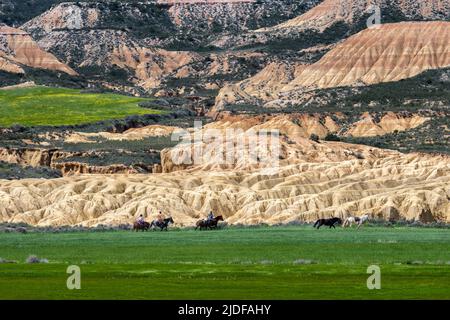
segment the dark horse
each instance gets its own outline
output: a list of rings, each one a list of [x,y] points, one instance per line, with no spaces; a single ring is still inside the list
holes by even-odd
[[[204,220],[200,220],[196,223],[196,227],[195,229],[196,231],[199,227],[201,229],[199,230],[208,229],[216,229],[219,221],[224,221],[223,216],[220,215],[220,216],[215,217],[214,219],[210,221]]]
[[[144,221],[143,223],[135,222],[133,226],[133,231],[137,231],[135,232],[142,231],[148,231],[150,227],[150,223]]]
[[[341,225],[342,224],[342,220],[340,218],[334,217],[333,218],[327,219],[320,219],[316,221],[313,227],[318,229],[323,225],[335,228],[336,223],[337,224]]]
[[[150,223],[150,228],[155,227],[161,228],[160,229],[161,231],[166,230],[164,231],[168,231],[168,228],[169,224],[173,224],[174,222],[175,221],[170,217],[165,219],[161,222],[157,220],[152,221],[151,225]]]

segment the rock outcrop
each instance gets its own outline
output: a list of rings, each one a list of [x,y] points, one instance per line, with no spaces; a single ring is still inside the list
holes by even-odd
[[[17,164],[34,167],[45,166],[50,167],[54,161],[65,157],[67,155],[55,149],[49,149],[27,148],[18,149],[12,148],[0,148],[0,160],[8,163]]]
[[[99,137],[109,140],[127,141],[134,140],[141,140],[148,137],[166,137],[171,135],[174,131],[182,129],[181,128],[172,126],[158,125],[150,125],[145,127],[137,128],[132,128],[127,130],[122,133],[101,132],[95,133],[73,132],[68,133],[58,138],[63,140],[67,143],[95,143],[95,140],[92,140],[92,138]]]
[[[377,121],[368,113],[363,114],[361,120],[351,125],[344,135],[358,137],[367,137],[380,136],[397,131],[397,132],[409,130],[419,126],[430,120],[430,118],[421,116],[417,114],[404,116],[391,112],[389,112]]]
[[[370,15],[375,13],[371,6],[378,6],[383,14],[383,10],[390,10],[395,9],[407,18],[414,20],[440,20],[445,19],[449,16],[450,8],[450,0],[444,0],[417,1],[413,0],[326,0],[321,3],[302,15],[272,27],[258,30],[258,31],[263,32],[294,28],[297,29],[313,29],[323,31],[327,28],[338,22],[344,22],[348,24],[356,23],[358,19],[366,15]]]
[[[140,47],[136,45],[130,46],[120,45],[114,48],[111,54],[111,63],[116,66],[122,69],[128,69],[135,70],[135,76],[137,79],[137,84],[145,89],[152,89],[158,87],[163,79],[176,70],[190,63],[199,58],[196,54],[188,52],[174,51],[169,51],[161,49],[152,49]]]
[[[104,166],[97,166],[79,162],[69,162],[56,162],[51,165],[51,168],[57,170],[61,172],[62,176],[83,175],[89,174],[94,175],[100,174],[100,175],[123,174],[131,174],[160,173],[162,168],[158,165],[137,165],[133,166],[131,165],[115,164]]]
[[[261,223],[275,224],[296,221],[313,221],[319,217],[342,216],[369,213],[373,218],[420,220],[432,221],[436,220],[450,222],[449,192],[450,188],[450,161],[447,157],[412,154],[391,153],[379,159],[356,159],[339,162],[310,162],[287,165],[269,175],[256,171],[186,171],[156,175],[125,175],[77,176],[48,180],[0,181],[0,222],[24,222],[34,225],[88,225],[106,224],[117,225],[131,222],[142,213],[150,219],[148,213],[160,210],[173,216],[177,226],[193,225],[197,219],[210,210],[224,215],[228,223],[256,224]],[[342,147],[331,142],[328,146],[332,151]],[[398,213],[394,218],[392,212]]]
[[[41,49],[28,33],[19,29],[9,27],[4,25],[0,25],[0,70],[12,73],[25,73],[23,66],[34,68],[63,72],[72,75],[76,75],[75,71],[60,61],[53,55]]]
[[[101,15],[101,11],[88,3],[78,3],[69,2],[65,3],[62,3],[54,7],[50,10],[24,24],[23,27],[27,31],[36,35],[42,35],[57,29],[76,30],[95,27],[99,21],[99,16]]]
[[[151,165],[138,164],[134,165],[114,164],[99,166],[77,161],[72,161],[71,157],[86,158],[100,156],[103,153],[94,151],[90,152],[70,152],[57,149],[21,148],[23,149],[4,148],[0,148],[0,161],[11,164],[16,164],[24,167],[45,168],[45,167],[59,171],[62,176],[85,174],[128,174],[151,173],[159,173],[163,171],[159,164]]]
[[[217,121],[205,126],[205,128],[209,128],[225,130],[229,128],[238,128],[244,130],[263,128],[270,129],[279,129],[281,133],[293,138],[309,138],[312,134],[316,135],[320,138],[324,138],[329,134],[336,134],[340,136],[367,137],[380,136],[391,133],[410,130],[418,127],[430,120],[433,117],[444,116],[439,114],[431,113],[429,115],[407,112],[397,113],[393,112],[379,113],[364,113],[359,117],[355,117],[349,118],[343,114],[338,112],[331,114],[301,114],[250,116],[231,116],[226,113],[222,113]]]
[[[384,82],[397,81],[415,76],[427,70],[432,69],[444,68],[450,66],[450,22],[405,22],[383,25],[378,28],[367,29],[353,36],[339,44],[316,63],[307,66],[294,64],[276,63],[269,64],[265,69],[251,78],[236,84],[227,86],[221,90],[216,100],[216,109],[220,110],[224,105],[245,101],[253,101],[294,100],[306,92],[318,89],[348,86],[362,86]]]
[[[148,91],[161,95],[165,91],[175,95],[196,94],[197,90],[213,90],[233,80],[245,79],[261,69],[265,62],[265,58],[259,57],[253,52],[222,52],[205,54],[205,49],[210,50],[213,41],[220,35],[243,32],[247,30],[275,24],[295,16],[314,6],[320,0],[304,0],[300,1],[282,0],[270,0],[256,3],[252,1],[231,1],[190,1],[100,2],[69,2],[56,5],[47,11],[24,24],[22,28],[32,34],[42,48],[56,55],[60,60],[69,65],[81,74],[88,75],[90,82],[95,82],[104,87],[119,89],[138,94]],[[135,87],[135,92],[127,87]]]
[[[141,169],[122,166],[90,167],[62,159],[64,154],[57,156],[61,160],[49,165],[59,167],[67,176],[61,179],[39,180],[0,181],[0,222],[24,222],[34,225],[88,225],[107,224],[116,225],[132,222],[137,215],[160,210],[173,216],[178,226],[191,225],[209,209],[224,215],[230,224],[286,223],[296,221],[311,221],[320,217],[356,215],[368,213],[375,218],[450,222],[450,158],[444,155],[408,154],[366,146],[304,138],[311,133],[319,135],[338,130],[340,126],[330,117],[299,115],[284,116],[230,117],[206,125],[199,131],[204,135],[195,144],[181,144],[161,152],[162,166],[153,166],[151,175],[138,174]],[[269,132],[277,129],[281,131],[270,140],[271,145],[278,141],[278,153],[269,160],[259,155],[271,148],[261,147],[250,133]],[[48,164],[55,156],[30,155],[5,153],[2,158],[38,164]],[[201,162],[186,163],[177,161],[177,155],[196,146],[201,146],[205,152]],[[388,128],[395,116],[388,113],[380,126]],[[216,138],[235,129],[232,140]],[[187,137],[195,136],[196,132],[188,129]],[[216,135],[205,136],[211,128]],[[225,162],[219,162],[218,155],[224,156]],[[233,153],[228,148],[231,141]],[[405,121],[409,124],[417,120]]]
[[[354,85],[364,85],[395,81],[412,77],[426,70],[446,67],[450,66],[450,22],[404,22],[400,23],[383,25],[379,28],[367,29],[348,39],[327,54],[317,63],[307,67],[292,81],[282,89],[281,93],[287,92],[298,87],[307,87],[325,88]]]

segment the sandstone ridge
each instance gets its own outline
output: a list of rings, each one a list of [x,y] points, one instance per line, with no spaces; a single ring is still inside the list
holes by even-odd
[[[339,44],[316,63],[309,65],[282,63],[275,62],[268,65],[264,70],[252,77],[236,84],[226,86],[221,90],[216,99],[216,109],[221,109],[224,105],[248,101],[294,101],[310,90],[350,86],[363,86],[385,82],[391,82],[413,77],[427,70],[450,67],[450,22],[404,22],[383,25],[378,28],[367,29],[351,37]]]
[[[19,29],[9,27],[4,25],[0,25],[0,70],[12,73],[16,73],[23,74],[25,71],[22,66],[25,66],[33,68],[44,69],[63,72],[72,75],[78,74],[72,69],[60,61],[53,55],[41,49],[26,32]]]

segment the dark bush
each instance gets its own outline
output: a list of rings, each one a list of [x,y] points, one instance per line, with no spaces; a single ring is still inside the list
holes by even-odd
[[[340,137],[333,133],[329,133],[325,136],[324,140],[327,141],[341,141]]]
[[[318,135],[314,134],[311,134],[310,136],[310,140],[314,141],[315,142],[319,142],[320,139]]]

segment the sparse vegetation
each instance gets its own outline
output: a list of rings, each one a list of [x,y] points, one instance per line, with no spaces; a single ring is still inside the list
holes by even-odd
[[[329,133],[325,136],[324,140],[327,141],[341,141],[341,138],[337,135],[334,133]]]
[[[323,140],[332,141],[341,141],[397,150],[404,152],[413,152],[417,151],[424,152],[450,153],[450,108],[450,68],[440,70],[431,70],[412,78],[396,82],[382,83],[365,87],[350,88],[350,87],[319,90],[315,91],[315,98],[306,105],[290,105],[279,109],[265,108],[257,103],[240,103],[226,106],[226,110],[234,114],[244,114],[253,115],[264,114],[313,113],[332,114],[338,112],[345,114],[345,120],[333,117],[336,122],[344,127],[358,120],[364,112],[370,112],[373,117],[379,117],[389,111],[411,114],[413,112],[427,116],[433,114],[430,121],[414,129],[401,132],[397,131],[383,136],[358,138],[339,136],[335,134],[330,134]]]
[[[311,134],[310,136],[310,140],[314,141],[315,142],[319,142],[320,139],[318,135],[316,134]]]
[[[439,153],[450,154],[450,116],[444,116],[435,118],[414,129],[400,132],[395,132],[381,136],[371,137],[340,137],[341,141],[352,143],[369,145],[380,148],[384,148],[398,150],[402,152],[416,152]]]
[[[47,167],[36,167],[38,168],[30,167],[24,167],[17,164],[13,164],[7,163],[0,161],[0,179],[13,179],[36,178],[56,178],[61,177],[61,173],[59,171],[51,169]]]

